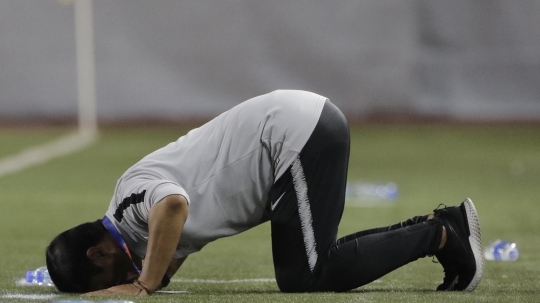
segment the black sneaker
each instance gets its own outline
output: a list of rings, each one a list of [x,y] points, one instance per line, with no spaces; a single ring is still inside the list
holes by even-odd
[[[443,283],[438,286],[436,290],[439,291],[450,291],[454,290],[454,287],[458,280],[458,275],[456,270],[453,265],[452,260],[453,256],[450,254],[441,252],[435,255],[440,263],[443,267],[445,275],[444,278]],[[440,204],[433,212],[436,217],[446,216],[451,215],[461,215],[461,210],[459,206],[448,207],[444,204]],[[443,205],[446,207],[443,209],[439,209]]]
[[[438,286],[436,290],[439,291],[450,291],[454,290],[455,284],[457,283],[458,279],[458,275],[456,270],[453,265],[451,260],[439,255],[435,256],[437,257],[439,262],[443,267],[445,275],[442,283]]]
[[[440,218],[446,230],[447,236],[446,243],[442,250],[435,255],[445,270],[445,277],[443,282],[436,290],[454,290],[471,291],[475,289],[482,278],[484,266],[483,252],[479,220],[474,204],[469,198],[464,200],[459,207],[448,207],[434,210],[435,217]]]

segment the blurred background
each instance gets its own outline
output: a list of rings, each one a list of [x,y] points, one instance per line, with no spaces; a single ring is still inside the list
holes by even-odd
[[[246,0],[194,1],[94,0],[92,5],[95,43],[95,67],[97,116],[100,122],[111,123],[126,121],[180,121],[210,118],[249,98],[281,88],[313,91],[329,98],[342,109],[353,122],[372,119],[445,119],[473,121],[538,121],[540,117],[540,2],[535,0],[512,1],[500,0],[420,0],[406,1],[384,0],[296,0],[250,1]],[[77,121],[77,75],[73,0],[0,0],[0,124]]]
[[[466,197],[472,198],[481,216],[484,245],[498,239],[516,242],[520,249],[518,262],[488,262],[482,284],[474,294],[430,294],[442,279],[442,268],[426,258],[384,277],[354,293],[289,297],[291,302],[366,301],[396,302],[427,301],[537,302],[540,295],[540,223],[537,210],[540,191],[540,0],[473,0],[287,0],[193,0],[0,0],[0,244],[0,302],[10,294],[36,292],[38,288],[21,289],[14,281],[23,277],[26,270],[45,265],[43,251],[55,234],[81,223],[103,217],[117,180],[129,166],[198,125],[245,100],[278,89],[301,89],[324,95],[341,108],[351,123],[351,146],[347,206],[339,228],[339,236],[374,227],[387,225],[433,210],[440,202],[455,206]],[[268,223],[244,233],[212,244],[186,262],[178,276],[195,282],[201,279],[274,279]],[[188,283],[177,279],[168,288],[193,292],[185,300],[223,302],[281,301],[275,283],[225,284]],[[364,188],[389,188],[384,197],[362,197]]]

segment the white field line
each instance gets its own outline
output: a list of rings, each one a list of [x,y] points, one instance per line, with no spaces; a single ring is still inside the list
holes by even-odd
[[[184,279],[180,278],[178,279],[171,279],[171,282],[190,283],[201,283],[214,284],[237,283],[267,283],[271,282],[275,284],[276,280],[272,278],[265,278],[243,279],[217,280],[218,279]],[[18,286],[33,286],[36,284],[29,283],[24,279],[19,279],[14,282]],[[42,286],[45,287],[54,287],[52,286]]]
[[[229,283],[268,283],[270,282],[275,283],[276,280],[271,278],[257,278],[253,279],[236,279],[226,280],[204,279],[171,279],[171,282],[192,283],[224,284]],[[11,293],[0,295],[0,298],[13,299],[40,300],[50,300],[60,295],[54,294],[33,294]],[[166,295],[167,294],[186,294],[190,291],[166,291],[157,291],[157,293]],[[16,281],[16,286],[24,286],[31,285],[33,284],[27,283],[24,279],[20,279]]]
[[[0,298],[7,299],[12,299],[35,300],[51,300],[55,298],[61,296],[57,294],[32,294],[12,293],[8,293],[6,294],[0,295]],[[154,293],[166,295],[183,294],[189,294],[189,291],[157,291]],[[125,302],[123,301],[113,301],[116,302]],[[72,301],[75,302],[79,302],[76,300]],[[102,302],[106,302],[104,301],[99,301]],[[88,301],[83,301],[86,302]],[[124,301],[127,302],[129,301]]]
[[[22,278],[23,279],[16,279],[15,281],[15,285],[18,286],[36,286],[36,284],[27,282],[26,279]],[[51,285],[53,286],[45,285],[41,285],[41,287],[47,288],[51,287],[52,288],[55,286]]]
[[[96,141],[97,135],[93,132],[76,132],[39,146],[29,148],[20,152],[17,154],[0,159],[0,177],[21,171],[29,167],[45,163],[54,158],[63,156],[80,150],[86,147]]]
[[[188,291],[177,291],[157,290],[159,291],[155,291],[155,293],[160,294],[167,294],[165,295],[174,294],[187,294],[190,292]]]
[[[48,300],[53,299],[59,295],[53,294],[28,294],[12,293],[8,293],[6,294],[0,295],[0,298],[10,299],[14,299],[35,300]]]
[[[237,283],[261,283],[276,282],[276,280],[272,278],[257,278],[253,279],[236,279],[226,280],[204,279],[171,279],[171,282],[190,283],[199,283],[216,284]]]

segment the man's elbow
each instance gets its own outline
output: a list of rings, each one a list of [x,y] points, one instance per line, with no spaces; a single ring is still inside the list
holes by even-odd
[[[164,198],[162,202],[160,203],[162,207],[163,207],[165,212],[171,215],[182,215],[186,217],[187,217],[188,209],[189,209],[189,205],[185,197],[181,195],[172,195]]]

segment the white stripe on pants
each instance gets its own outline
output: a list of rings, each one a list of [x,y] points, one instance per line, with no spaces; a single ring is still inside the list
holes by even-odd
[[[314,232],[312,224],[312,216],[308,194],[308,188],[305,179],[304,173],[299,156],[293,163],[290,171],[291,171],[293,182],[297,197],[299,214],[306,252],[309,266],[312,273],[317,262],[318,255],[316,249],[316,244]]]

